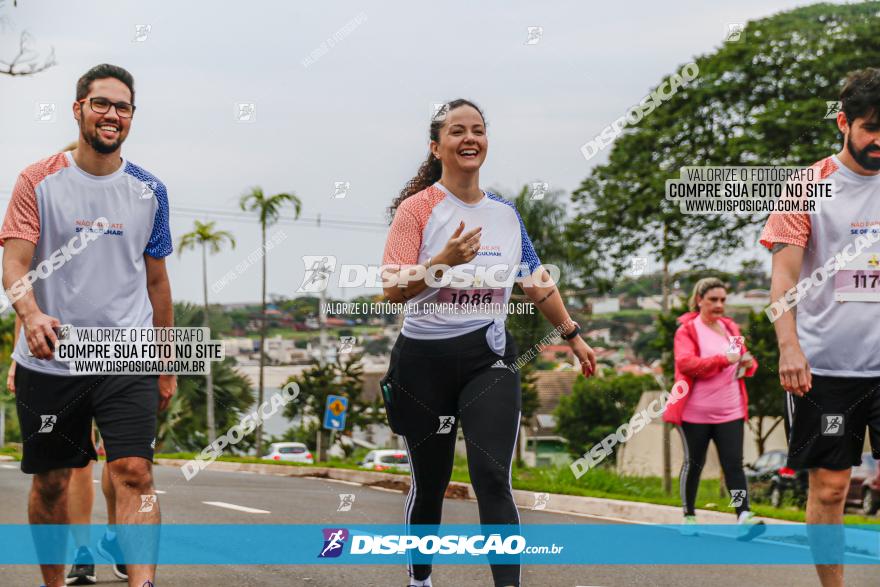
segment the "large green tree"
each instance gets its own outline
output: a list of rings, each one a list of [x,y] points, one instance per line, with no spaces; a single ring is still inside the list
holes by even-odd
[[[240,206],[243,211],[257,213],[261,228],[261,246],[265,246],[267,228],[278,222],[285,207],[289,205],[293,207],[293,219],[299,218],[302,205],[301,201],[294,193],[281,193],[270,196],[266,195],[260,187],[254,187],[240,198]],[[266,299],[267,267],[267,251],[261,256],[262,266],[260,352],[260,361],[258,391],[258,406],[264,401],[264,370],[266,357],[265,350],[265,343],[267,327]],[[262,454],[262,440],[263,426],[260,422],[256,429],[256,448],[258,454]]]
[[[646,90],[668,96],[652,112],[629,126],[616,138],[605,163],[594,167],[572,197],[577,214],[566,230],[578,254],[581,273],[600,286],[621,273],[634,255],[647,255],[660,260],[663,272],[663,308],[669,308],[670,264],[680,260],[693,263],[717,259],[756,241],[756,231],[763,221],[763,215],[686,215],[664,198],[666,180],[678,178],[682,166],[808,165],[840,149],[839,133],[833,121],[825,119],[826,101],[838,99],[840,85],[848,72],[880,62],[877,17],[880,1],[846,5],[816,4],[747,23],[740,40],[723,44],[716,52],[695,58],[699,75],[672,94],[662,80]],[[669,466],[669,429],[664,427],[664,488],[671,489]]]
[[[178,255],[182,255],[186,251],[192,249],[200,249],[202,262],[204,326],[210,328],[207,277],[207,255],[209,249],[212,254],[220,252],[223,244],[228,241],[233,249],[235,245],[235,240],[232,234],[227,231],[215,229],[215,222],[204,223],[195,219],[194,229],[181,237],[178,246]],[[214,394],[211,369],[206,375],[207,415],[208,438],[211,442],[216,438]]]
[[[720,259],[723,255],[755,242],[754,228],[762,223],[763,216],[686,215],[664,199],[665,181],[677,177],[682,166],[765,165],[807,165],[840,149],[839,134],[833,121],[824,119],[827,100],[837,100],[841,83],[847,72],[880,62],[878,35],[878,2],[838,5],[816,4],[747,23],[740,41],[724,43],[716,52],[693,59],[699,67],[698,76],[634,125],[628,125],[615,141],[606,162],[595,167],[572,196],[578,213],[567,229],[585,275],[620,274],[631,256],[641,253],[660,259],[667,271],[664,292],[668,291],[668,266],[676,260]]]

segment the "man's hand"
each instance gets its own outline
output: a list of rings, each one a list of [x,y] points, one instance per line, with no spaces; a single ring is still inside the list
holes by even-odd
[[[810,368],[807,360],[799,345],[795,346],[788,345],[780,347],[779,373],[781,386],[787,391],[801,397],[810,391],[812,383]]]
[[[160,398],[159,405],[159,411],[163,411],[167,409],[170,404],[172,398],[176,392],[177,386],[177,379],[176,375],[159,375],[159,394]]]
[[[15,394],[15,381],[16,361],[12,360],[8,372],[6,385],[10,393]]]
[[[52,328],[62,325],[60,320],[54,317],[45,314],[40,311],[36,311],[22,318],[25,333],[26,341],[30,350],[34,357],[45,360],[52,359],[55,346],[57,343],[57,338]]]
[[[596,360],[594,351],[580,336],[576,336],[567,342],[580,362],[583,375],[589,377],[596,371]]]

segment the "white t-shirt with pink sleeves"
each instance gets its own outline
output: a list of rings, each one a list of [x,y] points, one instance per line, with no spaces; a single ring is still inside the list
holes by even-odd
[[[473,204],[463,202],[438,182],[404,200],[396,211],[384,249],[383,265],[411,265],[423,263],[441,251],[462,221],[466,224],[463,233],[482,226],[480,248],[476,257],[468,264],[454,267],[451,273],[473,276],[473,282],[463,287],[429,287],[408,301],[408,308],[425,307],[426,311],[405,313],[402,330],[404,336],[417,339],[439,339],[459,336],[493,323],[487,332],[487,343],[498,354],[504,354],[506,342],[505,332],[506,308],[515,281],[535,271],[541,264],[514,204],[488,191],[480,201]],[[478,303],[488,302],[495,311],[476,311]],[[430,311],[441,307],[444,311]]]
[[[16,182],[0,233],[0,247],[9,239],[23,239],[35,244],[31,270],[50,259],[54,268],[48,276],[33,283],[33,293],[41,311],[75,327],[152,327],[152,305],[148,293],[145,255],[159,259],[169,255],[173,248],[169,225],[169,207],[165,185],[152,174],[127,160],[122,160],[118,170],[106,176],[94,176],[79,168],[69,151],[40,160],[24,169]],[[54,359],[42,360],[29,355],[23,328],[12,356],[21,365],[28,369],[55,375],[72,375],[69,364]],[[100,233],[100,237],[83,246],[75,256],[68,249],[69,242],[83,232]],[[107,227],[97,222],[99,218],[107,218]],[[59,250],[65,263],[56,262]]]
[[[835,155],[813,164],[818,179],[830,181],[834,187],[835,199],[823,203],[817,214],[774,213],[770,215],[760,237],[760,243],[770,250],[776,242],[794,245],[804,248],[803,261],[798,281],[807,280],[814,284],[795,307],[798,339],[813,374],[838,377],[880,377],[880,353],[876,351],[877,329],[880,316],[880,242],[870,243],[861,253],[821,284],[812,280],[812,275],[835,263],[835,258],[848,250],[853,252],[855,240],[870,232],[875,238],[880,232],[880,175],[867,176],[858,174],[844,165]],[[866,299],[852,302],[852,292],[863,294]],[[842,293],[850,294],[850,300],[840,300]]]

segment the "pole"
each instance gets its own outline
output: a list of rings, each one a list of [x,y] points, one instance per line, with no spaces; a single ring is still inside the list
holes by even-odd
[[[318,318],[319,322],[319,361],[322,366],[326,364],[327,359],[326,355],[327,343],[326,320],[326,290],[322,290],[320,293],[319,302],[319,314]]]
[[[671,473],[671,449],[670,424],[661,421],[663,429],[662,440],[663,448],[662,452],[663,456],[663,490],[665,494],[670,494],[672,490]],[[664,222],[663,231],[663,265],[662,288],[662,298],[663,312],[668,313],[670,309],[669,272],[669,265],[666,253],[666,248],[668,229]]]

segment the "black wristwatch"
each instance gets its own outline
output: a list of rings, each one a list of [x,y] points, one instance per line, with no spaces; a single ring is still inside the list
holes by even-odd
[[[579,334],[581,330],[579,324],[575,322],[574,324],[575,328],[571,332],[567,334],[561,334],[561,338],[566,341],[572,340]]]

